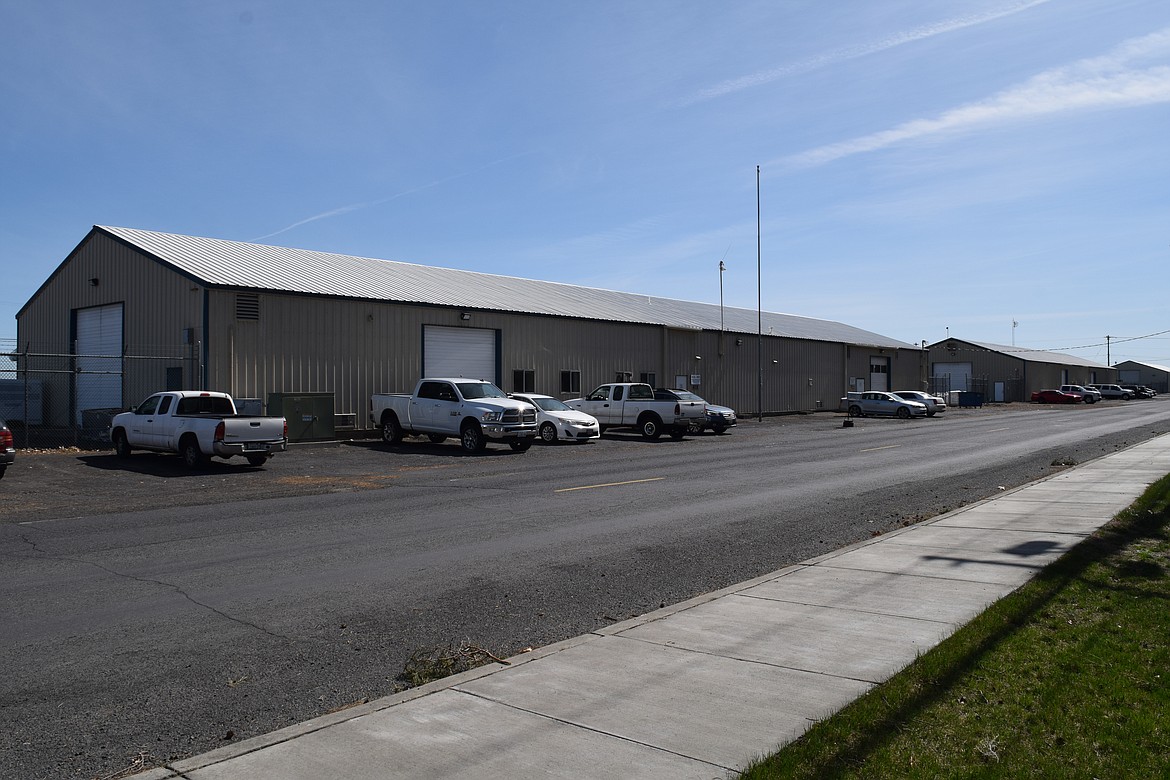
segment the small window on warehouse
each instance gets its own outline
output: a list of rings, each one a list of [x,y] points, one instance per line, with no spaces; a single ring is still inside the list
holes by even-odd
[[[581,372],[574,370],[561,370],[561,392],[566,393],[579,394],[581,391]]]
[[[531,369],[518,369],[513,371],[513,392],[535,392],[535,371]]]

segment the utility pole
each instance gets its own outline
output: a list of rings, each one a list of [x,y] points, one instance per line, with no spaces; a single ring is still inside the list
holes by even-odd
[[[760,181],[760,166],[757,166],[757,296],[758,331],[757,346],[758,378],[757,421],[762,423],[762,402],[764,378],[763,373],[762,348],[762,285],[761,262],[761,235]]]
[[[1107,335],[1105,336],[1107,348],[1107,366],[1111,367],[1111,336]]]

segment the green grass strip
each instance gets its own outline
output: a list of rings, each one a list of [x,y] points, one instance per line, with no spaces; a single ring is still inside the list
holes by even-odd
[[[753,764],[741,776],[747,780],[783,778],[1170,778],[1170,483],[1168,475],[1110,523],[908,667],[774,755]]]

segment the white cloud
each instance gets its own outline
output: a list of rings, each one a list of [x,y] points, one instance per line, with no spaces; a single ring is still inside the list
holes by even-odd
[[[916,139],[1007,124],[1038,117],[1072,112],[1124,108],[1170,102],[1170,65],[1160,64],[1136,68],[1150,59],[1170,57],[1170,27],[1152,34],[1127,41],[1108,54],[1047,71],[985,100],[958,107],[933,118],[913,120],[884,131],[816,148],[775,161],[786,167],[812,167],[853,155],[877,150]]]
[[[679,105],[684,107],[769,83],[784,78],[809,72],[839,62],[850,60],[942,34],[1002,18],[1047,3],[1051,0],[1022,0],[979,14],[956,17],[895,34],[874,42],[840,49],[815,57],[730,80],[700,91],[680,101]]]

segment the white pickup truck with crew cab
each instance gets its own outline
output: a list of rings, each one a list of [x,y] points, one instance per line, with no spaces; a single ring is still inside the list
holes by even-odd
[[[197,469],[209,457],[229,458],[238,455],[245,457],[250,465],[262,466],[272,454],[287,450],[287,424],[285,418],[238,415],[231,395],[219,391],[161,391],[150,396],[134,409],[115,415],[110,424],[110,439],[118,456],[127,457],[136,449],[180,454],[188,467]]]
[[[535,408],[530,404],[510,398],[492,383],[485,380],[461,378],[425,378],[420,380],[412,394],[373,394],[370,401],[370,420],[381,429],[383,441],[396,445],[405,435],[424,435],[437,444],[449,437],[457,437],[463,449],[470,453],[482,451],[489,441],[506,442],[517,452],[525,451],[532,445],[537,431]]]
[[[689,429],[703,425],[706,421],[706,403],[702,401],[666,400],[657,400],[653,389],[649,384],[620,382],[600,385],[583,398],[566,401],[566,405],[596,417],[603,432],[608,428],[627,427],[637,428],[645,439],[656,439],[664,432],[668,432],[673,439],[682,439]]]

